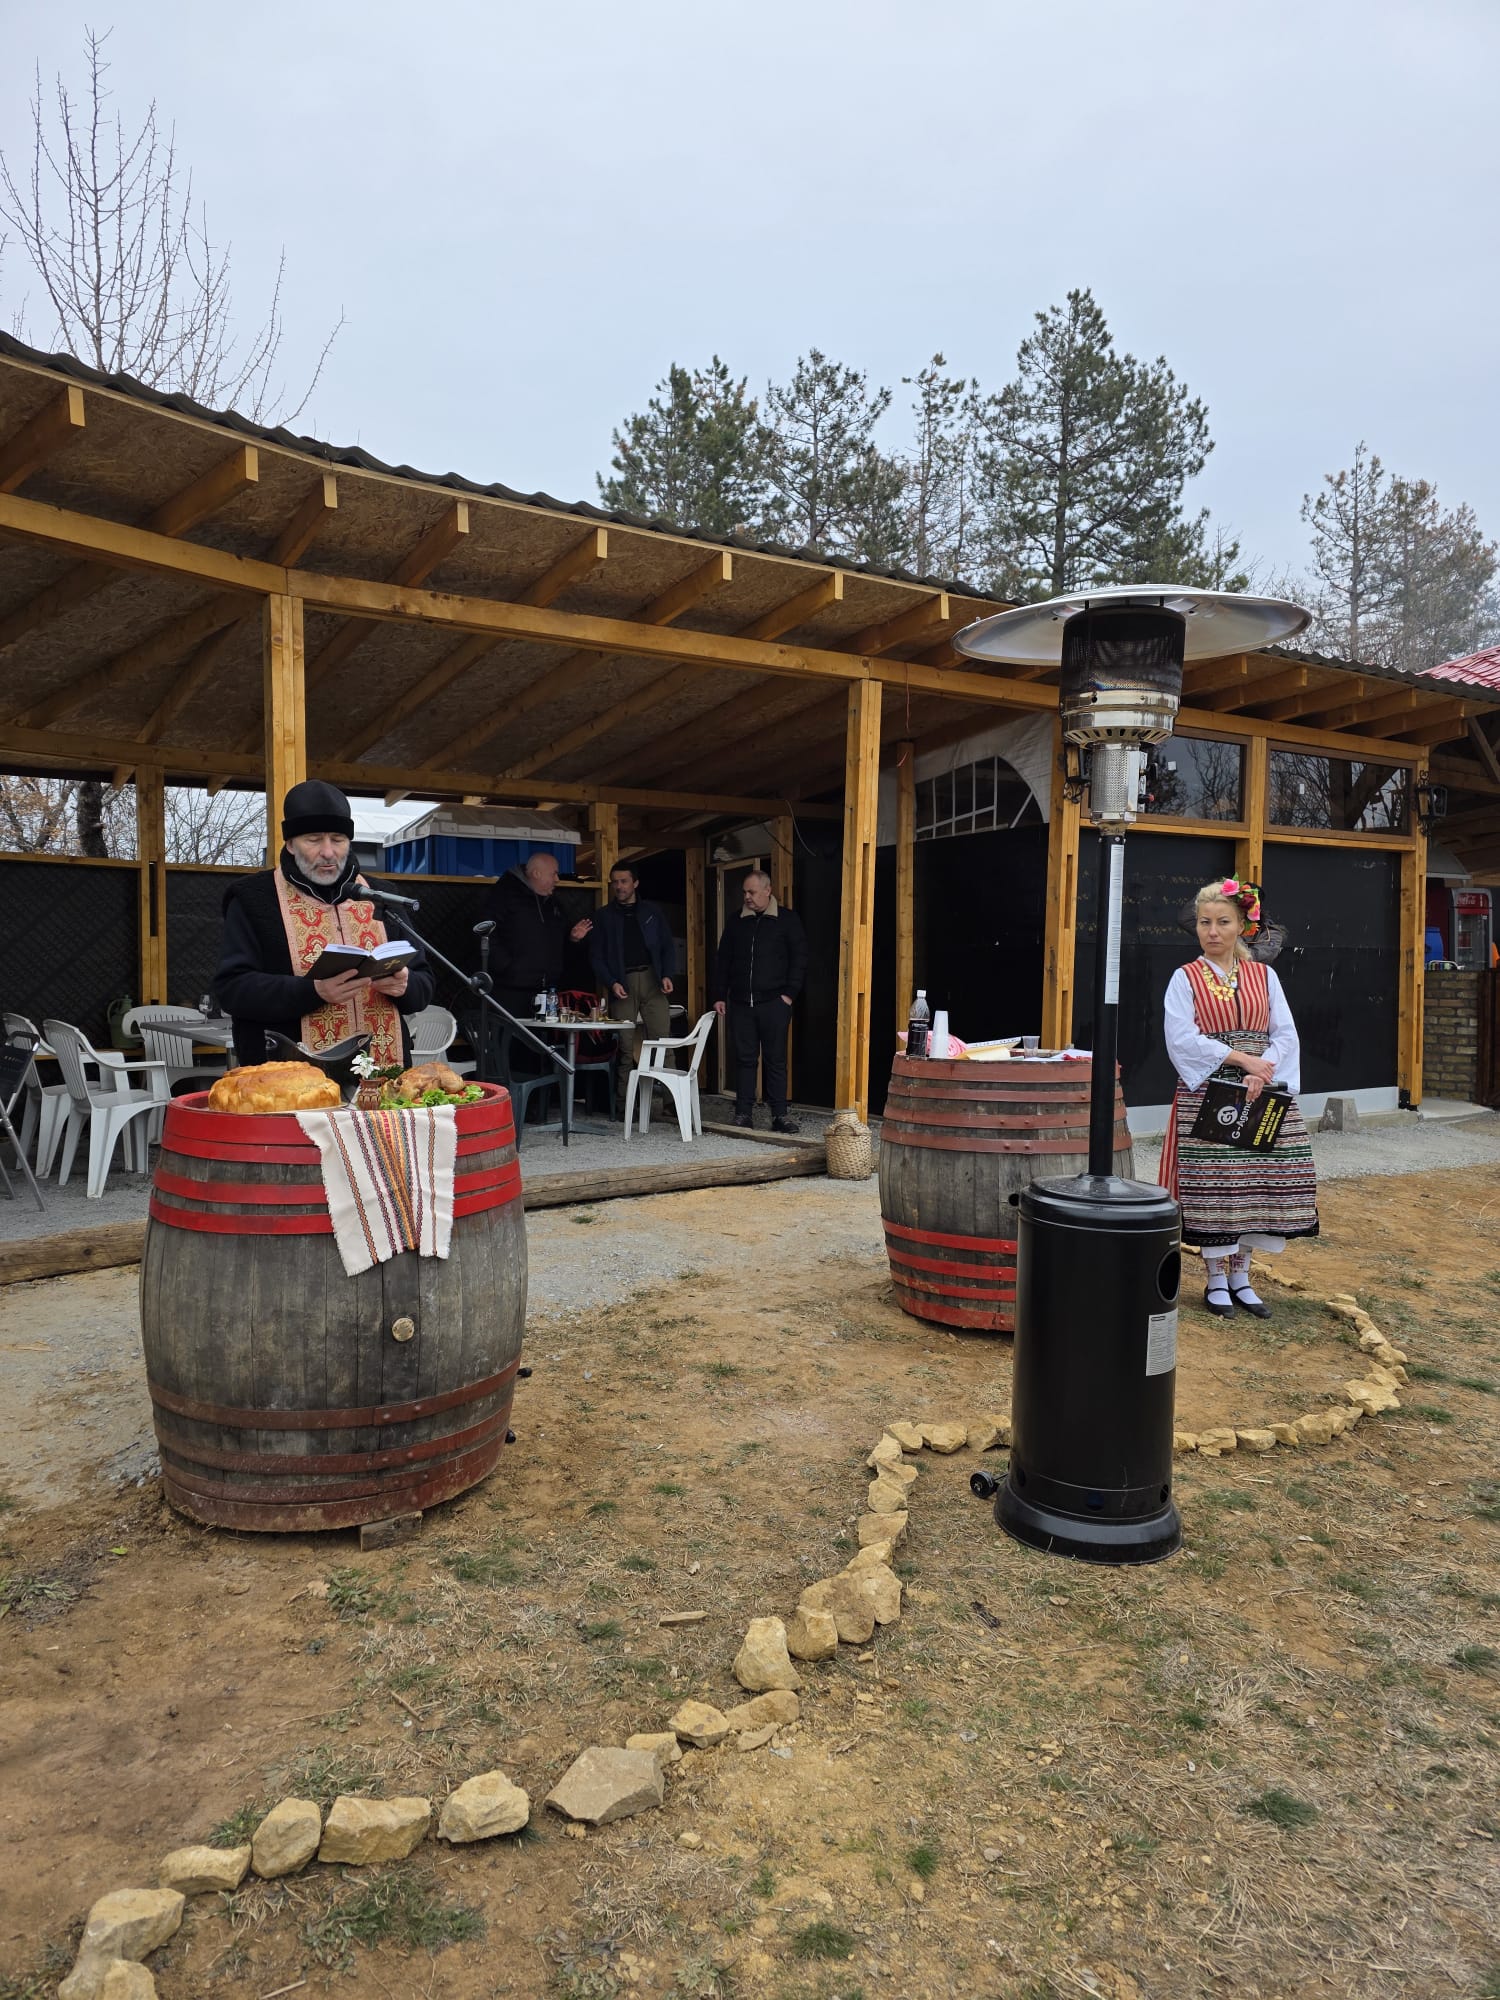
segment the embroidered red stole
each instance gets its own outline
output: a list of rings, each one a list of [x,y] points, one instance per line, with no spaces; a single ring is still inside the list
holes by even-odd
[[[333,907],[298,890],[277,868],[274,880],[294,973],[307,974],[327,944],[356,944],[369,947],[386,941],[386,932],[369,901],[347,900]],[[303,1018],[301,1040],[314,1053],[327,1049],[352,1034],[371,1033],[370,1058],[383,1067],[402,1062],[402,1041],[399,1012],[391,998],[366,988],[364,995],[340,1004],[322,1004]]]

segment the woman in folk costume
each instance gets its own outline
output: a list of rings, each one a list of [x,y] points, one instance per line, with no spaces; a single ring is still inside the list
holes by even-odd
[[[1237,1307],[1264,1319],[1271,1313],[1250,1284],[1251,1251],[1280,1252],[1291,1237],[1317,1235],[1316,1179],[1309,1136],[1294,1098],[1300,1086],[1300,1050],[1296,1027],[1274,970],[1252,958],[1244,940],[1260,928],[1259,890],[1232,878],[1207,884],[1194,898],[1200,957],[1174,973],[1165,994],[1166,1049],[1179,1078],[1164,1146],[1160,1178],[1182,1204],[1182,1240],[1201,1249],[1207,1274],[1205,1305],[1215,1315],[1230,1316]],[[1243,1072],[1250,1103],[1272,1082],[1283,1084],[1294,1096],[1273,1150],[1262,1152],[1198,1140],[1191,1135],[1209,1077],[1225,1066]]]
[[[402,1018],[430,1004],[436,985],[423,954],[385,979],[370,980],[348,971],[331,980],[312,980],[309,972],[326,946],[343,942],[370,946],[386,941],[386,931],[366,896],[352,847],[353,821],[348,799],[331,784],[310,779],[292,787],[283,802],[283,845],[277,867],[232,883],[224,898],[224,941],[214,984],[217,997],[232,1016],[235,1052],[242,1067],[269,1060],[268,1029],[317,1053],[356,1033],[371,1033],[370,1056],[381,1066],[409,1061],[409,1044]]]

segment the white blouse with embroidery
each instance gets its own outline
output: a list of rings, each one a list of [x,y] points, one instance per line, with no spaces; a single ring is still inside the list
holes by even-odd
[[[1225,1060],[1226,1044],[1201,1033],[1196,1022],[1191,983],[1185,967],[1173,972],[1164,1001],[1166,1051],[1186,1090],[1199,1088]],[[1294,1021],[1274,969],[1267,967],[1270,1042],[1263,1054],[1275,1065],[1275,1080],[1285,1083],[1294,1094],[1300,1091],[1300,1045]]]

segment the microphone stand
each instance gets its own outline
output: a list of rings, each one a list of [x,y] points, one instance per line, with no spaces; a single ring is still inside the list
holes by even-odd
[[[563,1054],[539,1038],[526,1023],[513,1015],[494,997],[492,978],[488,971],[488,934],[481,937],[481,970],[475,974],[467,973],[440,952],[413,927],[403,907],[376,891],[366,889],[361,892],[381,910],[385,921],[422,949],[428,958],[446,970],[480,1002],[481,1046],[476,1052],[476,1073],[483,1080],[489,1045],[489,1013],[498,1015],[560,1072],[561,1134],[564,1148],[570,1144],[574,1066]],[[417,898],[402,898],[400,904],[418,908]]]

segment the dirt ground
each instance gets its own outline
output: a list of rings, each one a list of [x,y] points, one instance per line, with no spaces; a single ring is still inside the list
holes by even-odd
[[[813,1181],[670,1197],[723,1250],[697,1272],[534,1329],[513,1448],[484,1487],[430,1516],[414,1545],[361,1556],[352,1537],[264,1539],[197,1529],[167,1512],[154,1480],[63,1504],[14,1504],[0,1527],[0,1997],[50,1993],[94,1896],[150,1877],[167,1848],[240,1830],[280,1793],[426,1793],[498,1765],[536,1802],[527,1836],[455,1851],[433,1843],[387,1870],[329,1870],[194,1901],[179,1936],[152,1961],[163,2000],[300,1992],[463,2000],[640,1995],[1017,2000],[1386,1995],[1500,1997],[1500,1246],[1500,1167],[1328,1185],[1321,1242],[1293,1246],[1284,1263],[1319,1293],[1352,1290],[1414,1363],[1404,1405],[1324,1449],[1177,1462],[1186,1551],[1145,1572],[1097,1570],[1021,1550],[967,1490],[975,1454],[923,1458],[898,1566],[907,1590],[901,1622],[806,1673],[802,1721],[761,1751],[689,1752],[672,1773],[666,1808],[575,1839],[539,1801],[579,1748],[659,1726],[682,1697],[740,1698],[728,1667],[749,1616],[792,1611],[801,1586],[848,1560],[869,1450],[885,1422],[1007,1408],[1009,1344],[927,1329],[892,1306],[880,1257],[845,1245],[848,1190]],[[1270,1325],[1185,1312],[1177,1421],[1187,1429],[1296,1416],[1357,1371],[1341,1324],[1313,1299],[1277,1293]],[[37,1455],[120,1451],[140,1384],[108,1354],[87,1390],[90,1429],[65,1407],[29,1436]],[[99,1275],[6,1294],[0,1353],[40,1314],[105,1312],[125,1276]],[[695,1608],[702,1624],[662,1629],[661,1614]]]

